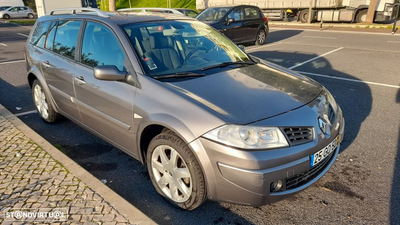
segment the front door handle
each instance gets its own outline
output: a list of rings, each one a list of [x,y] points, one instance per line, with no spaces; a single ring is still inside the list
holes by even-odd
[[[84,77],[82,76],[77,76],[79,77],[75,77],[75,78],[77,81],[79,85],[82,85],[86,83]]]
[[[51,66],[49,62],[50,61],[46,61],[42,63],[42,65],[48,68],[52,67]]]

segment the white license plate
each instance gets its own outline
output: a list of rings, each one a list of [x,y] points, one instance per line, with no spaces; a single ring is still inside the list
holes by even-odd
[[[310,167],[312,167],[316,165],[322,161],[333,152],[336,148],[338,144],[339,139],[337,136],[333,141],[324,148],[321,150],[310,156]]]

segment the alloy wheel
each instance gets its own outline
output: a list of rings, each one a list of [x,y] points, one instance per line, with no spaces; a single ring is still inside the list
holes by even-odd
[[[157,184],[162,191],[167,197],[176,202],[184,202],[189,199],[192,193],[192,179],[188,168],[186,163],[180,155],[175,149],[170,146],[166,145],[160,145],[155,148],[152,154],[151,163],[151,168],[153,172],[155,180]]]
[[[34,88],[34,102],[37,109],[41,116],[45,119],[47,119],[49,115],[48,110],[48,105],[46,101],[46,97],[45,94],[42,89],[39,85],[36,85]]]

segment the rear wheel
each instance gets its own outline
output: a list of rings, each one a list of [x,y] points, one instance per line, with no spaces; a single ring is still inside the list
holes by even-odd
[[[10,19],[10,16],[8,14],[4,14],[6,15],[3,15],[3,19]]]
[[[52,123],[56,121],[58,117],[58,113],[54,110],[52,106],[49,102],[49,98],[44,91],[39,81],[35,80],[32,84],[32,94],[34,103],[37,110],[40,116],[43,120],[47,122]]]
[[[30,13],[29,15],[28,13],[28,18],[31,19],[35,18],[34,17],[34,15]]]
[[[201,168],[194,154],[184,141],[171,131],[167,131],[160,134],[153,138],[149,145],[147,155],[147,165],[150,177],[154,186],[159,194],[161,194],[167,201],[176,206],[186,210],[193,210],[202,204],[206,198],[206,194],[204,178]]]
[[[257,45],[263,45],[265,43],[267,34],[266,34],[265,30],[261,29],[260,29],[257,34],[256,40],[255,43]]]
[[[367,13],[369,11],[365,10],[362,10],[358,12],[356,18],[356,22],[358,23],[362,23],[366,21]]]

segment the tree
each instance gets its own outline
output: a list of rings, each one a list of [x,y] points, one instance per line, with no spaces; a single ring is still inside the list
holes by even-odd
[[[109,0],[109,11],[116,11],[116,0]]]
[[[364,22],[369,23],[373,23],[374,19],[375,12],[378,1],[379,0],[371,0],[370,3],[367,14],[366,21]]]

